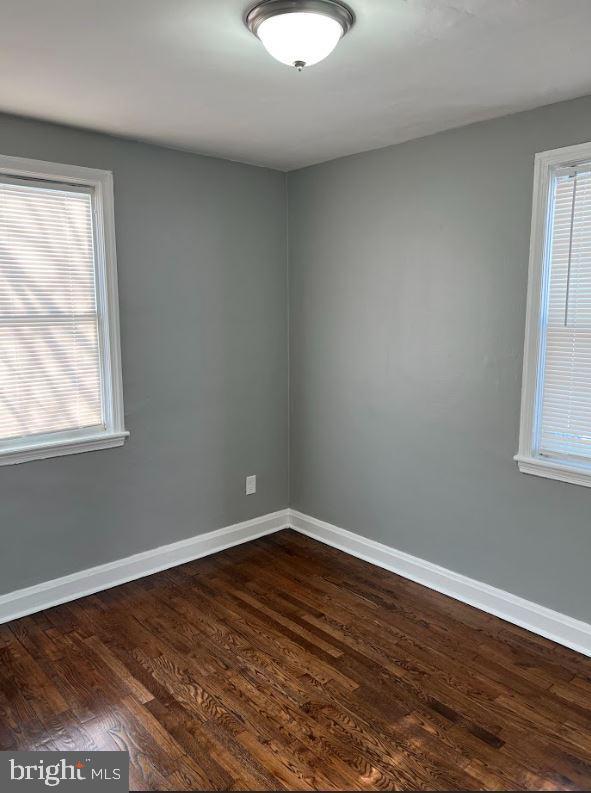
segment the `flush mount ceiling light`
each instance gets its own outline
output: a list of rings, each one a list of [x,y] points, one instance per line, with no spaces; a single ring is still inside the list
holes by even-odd
[[[250,31],[259,38],[269,53],[280,62],[294,67],[300,71],[305,67],[318,63],[329,55],[354,23],[354,15],[348,7],[336,0],[264,0],[250,10],[246,17],[246,24]]]

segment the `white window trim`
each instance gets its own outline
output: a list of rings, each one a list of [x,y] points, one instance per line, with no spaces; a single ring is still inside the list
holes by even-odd
[[[542,362],[541,345],[543,336],[542,321],[542,307],[547,286],[548,241],[547,236],[550,206],[550,189],[552,176],[555,169],[566,166],[574,166],[591,160],[591,142],[536,154],[535,159],[529,268],[522,387],[519,450],[515,458],[521,472],[580,485],[591,487],[591,462],[577,464],[557,458],[542,457],[535,448],[535,439],[537,434],[536,421],[540,414],[542,376],[541,371]]]
[[[125,430],[121,360],[119,311],[114,211],[113,172],[72,165],[40,161],[31,159],[0,155],[0,174],[90,187],[94,194],[93,208],[96,214],[95,225],[97,304],[99,316],[99,332],[101,340],[101,354],[106,430],[95,431],[81,430],[26,437],[0,445],[0,466],[65,455],[121,446],[130,434]]]

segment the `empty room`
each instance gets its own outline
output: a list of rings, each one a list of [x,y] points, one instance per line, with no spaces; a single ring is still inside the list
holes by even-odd
[[[591,1],[579,0],[0,0],[0,790],[194,791],[591,790]]]

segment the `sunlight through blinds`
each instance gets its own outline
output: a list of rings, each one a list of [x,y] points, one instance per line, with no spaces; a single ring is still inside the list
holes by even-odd
[[[46,187],[6,180],[0,182],[0,439],[9,439],[102,426],[101,373],[96,302],[92,199],[89,192],[64,186]]]
[[[540,430],[540,453],[573,458],[591,458],[591,164],[555,176],[553,183],[552,210],[550,223],[549,274],[545,322],[545,353],[543,357],[543,385]]]

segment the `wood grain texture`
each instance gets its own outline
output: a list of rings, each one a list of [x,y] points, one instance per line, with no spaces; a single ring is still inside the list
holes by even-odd
[[[479,611],[295,533],[287,531],[11,623],[0,630],[0,749],[122,749],[130,751],[132,789],[137,790],[473,790],[570,790],[591,788],[591,660]]]

